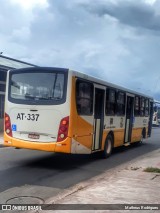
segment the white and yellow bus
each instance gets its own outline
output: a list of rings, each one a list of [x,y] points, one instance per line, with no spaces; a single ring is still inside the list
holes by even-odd
[[[155,127],[159,127],[160,125],[160,101],[154,100],[153,107],[153,115],[152,126]]]
[[[4,145],[13,147],[64,153],[85,154],[101,151],[103,157],[108,157],[111,153],[113,148],[119,146],[128,145],[135,142],[139,142],[151,135],[152,118],[153,110],[153,98],[104,81],[73,70],[61,68],[53,68],[34,67],[8,71],[7,81],[5,103],[5,116],[4,139]]]

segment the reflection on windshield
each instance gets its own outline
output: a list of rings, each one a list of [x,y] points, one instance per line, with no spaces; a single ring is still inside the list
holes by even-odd
[[[15,99],[26,100],[37,100],[35,101],[42,100],[60,100],[63,98],[64,88],[64,74],[60,73],[17,73],[12,75],[11,82],[11,97]]]

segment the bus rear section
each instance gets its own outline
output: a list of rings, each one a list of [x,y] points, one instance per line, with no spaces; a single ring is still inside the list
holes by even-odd
[[[5,103],[5,120],[4,145],[22,148],[32,149],[56,152],[61,152],[70,153],[70,143],[71,139],[68,134],[69,130],[69,118],[70,108],[69,103],[67,99],[70,93],[67,93],[68,71],[67,69],[55,68],[39,68],[29,68],[9,71],[7,78],[6,98]]]
[[[155,100],[154,101],[153,113],[153,117],[152,126],[155,127],[159,127],[160,125],[160,102]]]

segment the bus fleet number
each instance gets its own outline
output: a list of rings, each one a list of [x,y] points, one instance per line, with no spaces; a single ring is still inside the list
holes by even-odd
[[[28,114],[22,113],[18,113],[17,116],[17,121],[19,119],[20,120],[24,120],[25,119],[34,121],[38,121],[39,115],[40,114]]]

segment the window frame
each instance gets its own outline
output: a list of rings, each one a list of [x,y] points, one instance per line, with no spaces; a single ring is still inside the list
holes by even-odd
[[[135,117],[139,117],[140,115],[140,97],[139,96],[135,96],[134,103],[134,115]],[[138,98],[138,104],[136,107],[136,98]],[[138,109],[136,109],[137,106]]]
[[[144,97],[140,97],[140,115],[141,117],[145,117],[145,98]],[[143,105],[143,106],[142,107],[142,105]]]
[[[5,101],[5,95],[4,94],[0,94],[0,119],[3,119],[4,117]]]
[[[92,116],[93,114],[93,110],[94,94],[94,86],[92,82],[87,81],[79,79],[77,79],[76,82],[76,90],[75,92],[76,96],[75,101],[76,99],[76,107],[77,113],[78,115],[87,116]],[[91,91],[90,95],[88,96],[90,97],[83,97],[78,94],[79,93],[81,92],[79,90],[77,93],[77,90],[80,83],[81,85],[81,83],[85,84],[90,85]],[[85,100],[89,100],[90,109],[89,113],[88,110],[87,112],[88,108],[86,105],[87,110],[81,112],[79,109],[80,106],[78,106],[78,101],[80,104],[81,100]],[[84,103],[83,101],[81,102]]]
[[[26,68],[14,70],[9,71],[9,75],[8,92],[8,101],[11,101],[9,102],[19,104],[26,105],[57,105],[62,104],[66,102],[68,78],[68,69],[60,68],[38,67],[35,67],[31,68]],[[26,100],[16,99],[11,97],[11,83],[12,75],[17,74],[30,73],[28,72],[39,73],[48,73],[63,74],[64,76],[64,80],[63,95],[62,99],[58,100]]]
[[[115,116],[116,114],[116,89],[109,87],[107,87],[106,90],[106,97],[105,104],[106,102],[105,111],[105,115],[108,116]],[[110,92],[114,92],[114,97],[115,95],[114,99],[114,102],[110,101]],[[113,112],[113,113],[110,112],[113,110]],[[112,110],[112,105],[113,107],[113,108]],[[109,108],[109,113],[108,111]]]
[[[149,103],[149,99],[147,98],[145,98],[145,108],[144,113],[145,117],[148,117],[149,115],[149,110],[150,108]],[[146,106],[146,104],[148,101],[148,106]],[[146,114],[146,112],[147,112],[147,113]]]
[[[126,102],[126,96],[125,92],[124,92],[120,90],[119,89],[116,93],[116,112],[117,116],[125,116]],[[123,94],[123,100],[124,98],[123,103],[118,103],[118,96],[121,94]],[[124,106],[122,108],[123,112],[121,112],[123,113],[119,112],[119,109],[120,107],[118,105]]]

